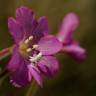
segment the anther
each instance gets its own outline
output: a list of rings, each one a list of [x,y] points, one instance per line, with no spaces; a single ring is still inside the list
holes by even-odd
[[[31,52],[32,50],[33,49],[29,48],[25,51],[27,52]]]
[[[23,42],[26,44],[30,43],[29,42],[29,39],[27,39]]]
[[[33,49],[38,48],[39,45],[33,45]]]
[[[28,40],[29,38],[29,41],[33,39],[33,36],[29,36]]]

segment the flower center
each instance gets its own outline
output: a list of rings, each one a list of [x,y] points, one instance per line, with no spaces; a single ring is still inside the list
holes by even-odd
[[[39,51],[35,49],[39,46],[35,44],[32,45],[32,42],[33,36],[29,36],[29,38],[28,38],[22,42],[20,44],[19,51],[22,56],[28,56],[29,60],[32,64],[36,63],[41,59],[42,55],[43,54]],[[30,48],[30,46],[31,46],[31,47]]]
[[[26,51],[30,51],[29,48],[28,48],[30,43],[32,42],[33,36],[29,36],[29,38],[21,42],[19,47],[19,51],[22,56],[26,56],[28,52]]]

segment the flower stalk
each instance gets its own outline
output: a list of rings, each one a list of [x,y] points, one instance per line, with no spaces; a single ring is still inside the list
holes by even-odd
[[[11,53],[12,55],[12,51],[15,45],[12,46],[8,48],[2,49],[0,52],[0,60],[1,60],[10,55]]]
[[[1,60],[9,55],[10,55],[11,51],[10,53],[10,48],[7,48],[0,51],[0,60]]]
[[[27,92],[26,96],[35,96],[36,93],[38,89],[37,83],[36,85],[35,81],[32,81],[32,82]]]

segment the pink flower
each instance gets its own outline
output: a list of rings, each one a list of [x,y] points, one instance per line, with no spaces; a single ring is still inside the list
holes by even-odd
[[[19,7],[21,8],[17,8],[16,13],[16,18],[10,17],[8,20],[8,27],[11,34],[15,42],[15,48],[14,46],[12,57],[7,67],[7,69],[10,73],[11,74],[10,78],[11,83],[16,87],[21,87],[31,82],[33,79],[34,78],[38,84],[38,85],[42,86],[42,78],[41,76],[42,74],[48,77],[51,76],[52,76],[58,71],[59,67],[57,59],[54,56],[54,54],[58,53],[62,48],[62,44],[61,43],[55,36],[51,35],[49,35],[48,30],[48,22],[46,18],[47,17],[42,17],[37,20],[36,19],[34,14],[32,10],[26,7]]]
[[[74,13],[71,13],[67,14],[64,18],[60,29],[58,34],[57,35],[58,40],[61,42],[62,42],[63,46],[62,50],[64,50],[62,51],[70,55],[75,59],[81,62],[82,61],[85,59],[86,55],[86,50],[84,48],[80,47],[80,46],[79,42],[78,42],[74,40],[72,34],[73,36],[73,31],[74,33],[79,24],[79,20],[77,15]]]

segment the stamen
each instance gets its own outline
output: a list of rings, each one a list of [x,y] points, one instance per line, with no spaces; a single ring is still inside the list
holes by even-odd
[[[30,42],[33,38],[33,36],[28,36],[30,37],[23,42],[26,44],[30,43]]]
[[[29,39],[27,39],[23,42],[26,44],[30,43],[29,42]]]
[[[27,52],[31,52],[32,50],[33,49],[29,48],[25,51]]]
[[[33,49],[38,48],[39,45],[33,45]]]
[[[29,36],[29,41],[33,39],[33,36]]]

